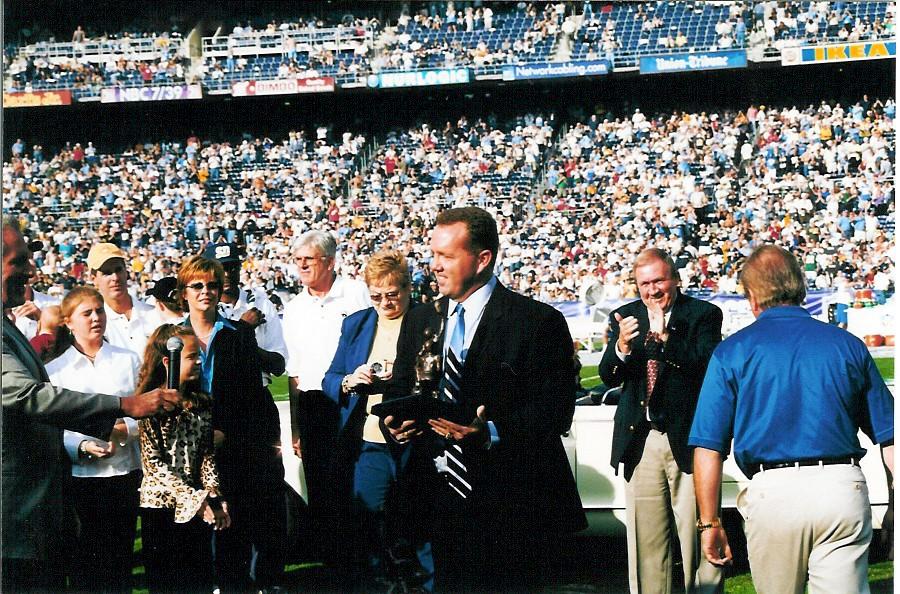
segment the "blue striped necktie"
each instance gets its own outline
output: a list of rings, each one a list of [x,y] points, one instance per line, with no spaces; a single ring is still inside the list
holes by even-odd
[[[463,304],[457,304],[454,312],[457,317],[456,322],[444,362],[444,368],[442,398],[450,402],[458,402],[460,394],[460,380],[464,357],[465,325]],[[472,490],[464,461],[461,447],[453,441],[448,440],[445,444],[442,453],[435,458],[436,469],[443,476],[451,490],[462,498],[467,498]]]

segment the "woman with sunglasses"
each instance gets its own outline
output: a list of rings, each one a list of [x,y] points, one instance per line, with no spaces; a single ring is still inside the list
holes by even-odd
[[[402,321],[411,304],[411,280],[406,258],[399,251],[385,250],[372,255],[366,267],[365,277],[373,307],[354,313],[345,319],[336,353],[323,381],[323,391],[340,406],[342,443],[347,445],[356,461],[347,482],[353,493],[354,510],[365,528],[359,557],[363,567],[364,592],[386,580],[403,579],[406,586],[430,589],[433,566],[429,544],[397,529],[403,524],[416,525],[416,518],[388,518],[391,509],[396,509],[399,472],[405,461],[392,452],[380,427],[378,417],[370,414],[371,408],[382,401],[381,389],[391,376]],[[401,543],[401,536],[420,541],[414,553]]]
[[[177,291],[189,316],[185,323],[193,329],[200,347],[200,390],[212,396],[212,420],[221,492],[228,502],[231,528],[214,533],[216,579],[221,592],[246,592],[251,586],[256,590],[278,586],[283,574],[284,502],[282,487],[284,471],[280,456],[280,427],[278,413],[272,398],[263,386],[255,336],[252,328],[242,323],[228,320],[218,314],[217,307],[224,282],[224,271],[217,261],[195,256],[183,262],[178,273]],[[255,555],[255,579],[251,580],[251,560]]]

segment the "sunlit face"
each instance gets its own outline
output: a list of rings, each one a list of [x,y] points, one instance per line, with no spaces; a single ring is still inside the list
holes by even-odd
[[[121,258],[112,258],[103,263],[99,270],[94,271],[93,281],[96,288],[103,295],[105,302],[114,302],[127,294],[127,270],[125,261]]]
[[[17,231],[10,227],[3,227],[3,233],[2,276],[2,304],[4,308],[20,306],[25,302],[25,289],[28,281],[33,272],[33,266],[31,262],[31,254],[21,234]]]
[[[384,279],[382,282],[374,283],[368,285],[369,292],[373,307],[375,308],[379,316],[389,319],[396,319],[402,316],[409,308],[411,292],[411,287],[407,286],[401,286]]]
[[[101,341],[106,329],[107,317],[103,302],[99,299],[87,298],[80,302],[66,319],[65,323],[78,343],[95,344]]]
[[[298,248],[294,257],[299,272],[300,279],[303,285],[315,291],[324,291],[328,289],[332,280],[335,263],[335,258],[324,256],[321,251],[314,247],[309,245]]]
[[[221,287],[218,280],[212,275],[195,277],[186,282],[183,290],[182,297],[187,304],[190,313],[208,313],[215,310],[218,304],[221,294]]]
[[[665,262],[661,260],[655,260],[635,268],[635,281],[642,301],[649,309],[658,306],[664,312],[668,312],[674,303],[677,293],[678,282],[672,277],[672,273]]]
[[[432,234],[430,246],[433,255],[432,270],[435,275],[440,293],[457,301],[462,301],[478,288],[479,275],[491,264],[491,254],[488,249],[474,254],[469,247],[469,233],[465,224],[461,222],[448,225],[437,225]]]

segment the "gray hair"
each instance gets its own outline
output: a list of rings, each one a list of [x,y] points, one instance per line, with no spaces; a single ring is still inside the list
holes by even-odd
[[[312,247],[319,251],[325,257],[333,258],[336,256],[337,246],[335,238],[331,233],[321,230],[309,230],[304,233],[296,240],[293,250],[294,255],[300,248],[307,247]]]

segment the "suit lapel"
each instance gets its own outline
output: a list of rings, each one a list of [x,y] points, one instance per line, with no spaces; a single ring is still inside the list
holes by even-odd
[[[466,356],[466,360],[476,360],[484,349],[485,345],[489,344],[499,326],[498,322],[503,315],[505,310],[505,304],[508,290],[498,282],[493,291],[486,305],[474,337]],[[466,364],[463,367],[463,375],[466,375]]]

